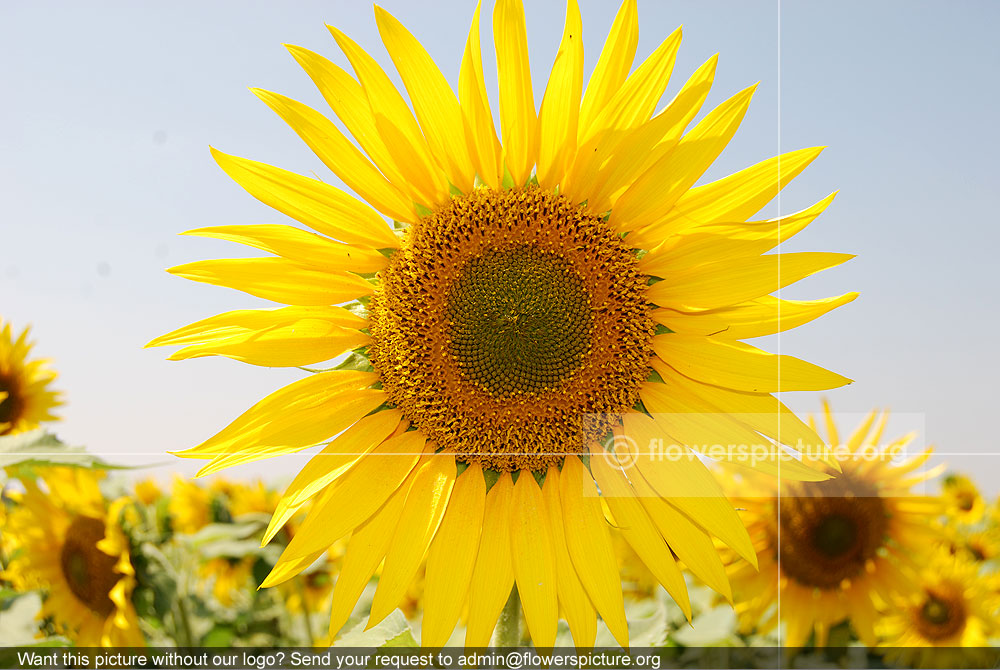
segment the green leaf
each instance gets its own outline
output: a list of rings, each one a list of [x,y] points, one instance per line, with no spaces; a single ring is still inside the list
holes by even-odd
[[[53,434],[40,429],[14,435],[0,437],[0,484],[7,480],[4,468],[12,466],[32,468],[56,465],[89,468],[109,469],[113,467],[93,455],[86,453],[83,447],[69,446],[62,442]]]
[[[384,620],[367,631],[363,629],[367,622],[362,621],[349,631],[337,639],[336,646],[347,647],[371,647],[376,648],[417,646],[407,621],[399,610],[395,610]],[[412,644],[406,643],[407,635]]]

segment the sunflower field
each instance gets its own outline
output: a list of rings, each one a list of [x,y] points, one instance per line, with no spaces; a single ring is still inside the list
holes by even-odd
[[[247,299],[206,318],[185,303],[186,322],[134,348],[172,347],[171,362],[211,357],[244,364],[274,389],[216,431],[163,457],[200,462],[196,476],[135,467],[94,445],[79,448],[58,438],[60,409],[71,403],[50,360],[37,356],[25,325],[0,321],[0,666],[7,667],[877,667],[1000,667],[1000,500],[981,493],[993,484],[952,464],[916,431],[896,435],[897,417],[880,408],[851,419],[815,394],[849,386],[854,379],[790,354],[770,352],[781,336],[855,302],[857,291],[792,300],[781,291],[854,259],[848,252],[789,250],[788,243],[832,207],[838,192],[809,181],[807,204],[785,207],[780,192],[817,160],[825,147],[797,147],[708,179],[743,123],[760,84],[718,92],[719,54],[684,73],[673,97],[662,103],[681,53],[682,28],[657,36],[658,45],[640,61],[638,2],[623,0],[587,78],[578,0],[568,0],[550,71],[532,74],[525,2],[496,0],[491,17],[477,4],[452,85],[422,41],[388,10],[375,5],[373,23],[389,60],[327,24],[339,62],[302,46],[284,45],[323,108],[263,88],[250,88],[328,172],[310,175],[210,148],[217,167],[280,223],[249,223],[205,216],[186,236],[232,243],[252,255],[183,262],[167,269],[174,277],[233,290]],[[483,29],[492,34],[497,90],[484,75]],[[798,414],[784,402],[791,391],[811,397],[813,412]],[[198,656],[200,649],[243,650],[250,656]],[[273,464],[290,455],[300,460],[287,477]],[[323,656],[331,650],[358,650],[359,656]],[[172,416],[186,416],[181,396]]]

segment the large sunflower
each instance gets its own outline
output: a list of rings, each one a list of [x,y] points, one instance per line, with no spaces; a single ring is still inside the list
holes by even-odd
[[[52,410],[61,404],[58,392],[51,389],[50,384],[58,375],[48,367],[48,361],[44,359],[29,360],[32,344],[28,342],[29,329],[25,328],[15,340],[10,324],[0,319],[0,436],[21,433],[35,428],[43,422],[55,420]]]
[[[316,503],[265,584],[275,585],[306,568],[338,538],[351,536],[334,594],[331,631],[339,631],[371,576],[384,563],[368,624],[374,625],[394,609],[426,559],[422,644],[443,645],[468,603],[467,645],[485,645],[515,583],[534,643],[552,645],[561,609],[578,644],[593,643],[598,613],[621,644],[628,642],[618,567],[597,488],[629,542],[686,612],[690,606],[675,555],[729,593],[712,536],[754,561],[748,534],[712,476],[697,458],[663,460],[641,447],[628,471],[599,456],[609,435],[644,448],[653,438],[684,445],[761,443],[765,436],[791,444],[817,445],[820,440],[770,393],[838,387],[850,380],[795,358],[768,353],[739,341],[801,325],[853,299],[855,294],[814,301],[783,301],[769,293],[851,257],[832,253],[766,254],[825,210],[832,195],[800,212],[764,221],[747,221],[820,153],[818,147],[789,152],[703,186],[693,187],[733,136],[749,106],[753,85],[722,102],[685,133],[708,96],[718,60],[713,56],[691,76],[667,106],[657,113],[682,36],[677,29],[630,75],[639,32],[635,0],[624,1],[585,91],[580,16],[576,1],[569,0],[561,45],[536,114],[521,0],[498,0],[492,18],[499,79],[500,137],[496,133],[483,78],[478,7],[466,45],[456,96],[428,54],[397,20],[376,6],[377,27],[409,95],[409,105],[376,61],[338,29],[329,27],[355,74],[302,47],[288,47],[355,141],[315,109],[276,93],[254,90],[359,198],[322,181],[212,150],[219,165],[250,194],[316,232],[285,225],[217,226],[191,232],[261,248],[273,257],[203,261],[174,267],[172,273],[288,305],[277,310],[241,310],[210,317],[158,338],[150,345],[184,345],[171,359],[219,355],[262,366],[309,366],[352,350],[346,362],[293,383],[262,400],[217,435],[179,455],[210,460],[200,473],[292,452],[334,439],[305,467],[281,499],[266,540],[310,498]],[[793,460],[785,472],[815,480],[827,477]],[[777,472],[778,449],[755,464]]]
[[[917,587],[909,597],[896,599],[878,626],[882,646],[887,648],[887,660],[903,666],[927,668],[996,667],[997,653],[985,649],[997,631],[998,600],[989,590],[978,572],[976,564],[942,551],[920,571]]]
[[[127,498],[108,503],[97,485],[103,473],[86,469],[57,467],[44,469],[41,476],[47,490],[42,490],[34,480],[23,480],[26,491],[10,515],[3,530],[17,549],[5,575],[21,590],[42,588],[47,592],[38,618],[51,620],[56,629],[80,646],[122,647],[145,645],[131,597],[135,582],[135,571],[130,559],[129,544],[120,524]]]
[[[911,492],[911,488],[936,474],[936,470],[919,470],[932,453],[930,448],[910,457],[906,451],[913,434],[885,443],[879,442],[889,414],[872,412],[845,442],[841,443],[829,406],[823,403],[830,443],[840,449],[842,472],[835,478],[819,482],[783,482],[777,485],[743,480],[733,501],[741,509],[756,550],[760,568],[735,559],[729,569],[743,632],[767,631],[780,621],[785,624],[783,645],[801,648],[814,633],[816,646],[825,645],[830,627],[847,620],[864,643],[876,645],[875,625],[878,607],[915,588],[912,578],[922,560],[943,539],[942,530],[931,522],[944,509],[941,500]]]

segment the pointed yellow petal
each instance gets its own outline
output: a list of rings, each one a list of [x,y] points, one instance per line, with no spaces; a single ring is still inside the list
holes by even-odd
[[[425,463],[414,470],[409,479],[409,486],[402,514],[386,556],[366,628],[370,628],[380,622],[393,611],[406,592],[418,569],[447,509],[456,477],[456,464],[453,454],[431,454]]]
[[[286,44],[285,46],[314,82],[323,97],[369,158],[385,176],[388,181],[400,190],[392,206],[404,218],[385,212],[398,221],[414,222],[416,218],[412,202],[413,194],[396,166],[391,154],[379,135],[366,93],[359,83],[348,73],[327,59],[305,48]],[[404,197],[403,190],[409,194]]]
[[[493,25],[497,62],[502,143],[506,159],[506,165],[516,186],[525,184],[536,161],[538,149],[537,124],[530,71],[524,12],[521,0],[497,0],[494,10]]]
[[[562,38],[543,98],[538,118],[539,153],[537,174],[539,183],[543,188],[551,190],[563,180],[568,163],[576,152],[577,131],[583,76],[583,54],[582,27],[579,8],[576,0],[568,0],[565,23]]]
[[[531,472],[522,470],[514,487],[511,505],[512,526],[511,531],[511,550],[514,573],[529,632],[534,645],[539,648],[550,648],[554,646],[558,620],[556,564],[552,539],[541,490]]]
[[[500,143],[497,137],[483,77],[480,41],[480,28],[479,21],[481,6],[481,0],[477,4],[462,60],[459,81],[459,98],[466,122],[466,133],[470,143],[470,150],[479,178],[494,190],[500,188],[503,172]]]
[[[648,121],[626,132],[607,139],[606,146],[612,148],[609,152],[603,144],[598,146],[596,159],[588,165],[573,166],[576,171],[596,170],[594,174],[581,176],[580,187],[575,194],[579,197],[582,188],[584,195],[578,199],[592,200],[594,210],[603,212],[612,207],[619,197],[644,172],[676,146],[687,126],[701,108],[713,83],[718,57],[713,56],[695,72],[665,109]]]
[[[307,105],[277,93],[255,88],[252,92],[280,116],[326,166],[352,189],[375,208],[392,217],[402,216],[404,220],[413,218],[411,201],[398,186],[388,181],[339,129],[332,121]]]
[[[212,155],[221,168],[245,190],[260,201],[323,234],[346,243],[367,245],[373,248],[398,248],[399,241],[382,218],[368,206],[340,190],[315,179],[309,178],[262,163],[226,154],[212,148]],[[372,194],[358,189],[361,185],[356,178],[349,178],[344,182],[378,208],[377,198],[373,199]],[[380,211],[403,221],[412,219],[414,215],[391,209],[387,211],[379,207]]]
[[[726,307],[761,297],[818,272],[841,264],[853,258],[853,255],[819,252],[802,252],[767,255],[740,260],[736,263],[726,260],[677,271],[663,272],[661,281],[650,287],[647,292],[649,300],[660,306],[682,311],[698,311]]]
[[[428,552],[425,578],[423,616],[421,624],[421,643],[423,647],[437,648],[445,645],[461,613],[477,558],[486,497],[486,488],[480,465],[472,464],[457,478],[447,510]]]
[[[510,509],[513,485],[509,473],[503,473],[486,495],[482,532],[480,544],[468,594],[469,602],[465,646],[470,647],[487,647],[498,617],[510,594],[514,581],[511,552],[510,529]]]
[[[692,615],[690,602],[684,578],[663,538],[650,520],[638,497],[621,468],[609,461],[614,457],[599,447],[592,450],[590,462],[594,476],[623,536],[643,562],[678,604],[689,621]]]
[[[803,171],[822,151],[824,147],[812,147],[786,153],[759,163],[727,177],[690,190],[679,198],[672,209],[657,223],[658,227],[667,233],[690,226],[719,222],[732,222],[745,220],[761,209],[786,185]]]
[[[664,432],[651,418],[643,414],[629,413],[623,415],[624,431],[639,447],[635,461],[638,472],[662,498],[684,513],[706,531],[717,537],[750,562],[756,565],[756,555],[744,525],[712,474],[693,452],[681,453],[673,452],[667,457],[651,446],[665,437]]]
[[[300,470],[279,501],[263,537],[262,545],[268,543],[274,535],[306,502],[355,465],[377,445],[389,437],[399,425],[403,415],[396,409],[388,409],[365,417],[346,430],[314,457]]]
[[[375,6],[376,20],[381,37],[410,97],[414,111],[427,139],[431,152],[438,160],[451,182],[463,192],[468,192],[472,188],[475,175],[475,169],[470,159],[464,129],[464,121],[458,100],[441,72],[425,49],[401,23],[380,7]]]
[[[424,448],[425,438],[417,431],[410,431],[387,440],[367,454],[360,462],[324,490],[300,528],[282,554],[283,558],[291,560],[328,547],[372,516],[402,484],[415,466]]]
[[[325,550],[321,550],[309,555],[293,560],[279,560],[272,569],[260,586],[260,588],[269,588],[282,583],[296,576],[311,565],[323,554]]]
[[[181,457],[211,458],[244,448],[315,445],[345,429],[339,420],[331,422],[326,415],[352,397],[365,397],[366,393],[361,391],[378,380],[375,373],[352,371],[332,371],[311,375],[284,387],[265,397],[241,415],[220,432],[196,447],[177,453]]]
[[[594,120],[612,97],[617,93],[630,71],[638,43],[638,12],[635,0],[623,0],[607,38],[596,66],[588,83],[581,106],[579,128],[581,145],[591,136],[591,127]]]
[[[364,273],[374,273],[385,267],[389,260],[384,255],[372,249],[358,245],[349,245],[332,241],[326,238],[291,226],[267,224],[208,227],[189,231],[182,234],[219,239],[245,244],[294,261],[319,268]]]
[[[822,404],[823,414],[826,428],[828,441],[832,445],[841,445],[840,439],[836,425],[828,400],[823,397]]]
[[[446,178],[434,161],[429,148],[408,106],[391,81],[374,59],[337,28],[329,25],[327,27],[350,62],[367,96],[380,137],[387,147],[391,147],[394,162],[406,181],[419,195],[419,202],[431,208],[446,202],[450,197]]]
[[[334,590],[329,628],[329,634],[332,639],[346,623],[366,586],[371,580],[387,551],[402,512],[406,492],[400,489],[390,496],[383,506],[353,532],[346,548],[341,569],[336,582]]]
[[[747,110],[755,85],[740,92],[718,106],[681,139],[678,145],[638,178],[616,202],[610,221],[620,231],[635,230],[658,220],[688,190],[716,159],[736,132]]]
[[[714,385],[748,392],[761,393],[802,390],[824,390],[849,384],[851,380],[795,357],[768,353],[745,343],[672,333],[653,338],[653,348],[661,360],[688,377]]]
[[[728,340],[746,339],[774,334],[801,326],[857,298],[859,293],[853,292],[839,296],[811,301],[785,300],[770,296],[764,296],[729,307],[706,311],[687,313],[665,308],[655,310],[652,315],[656,321],[676,333],[711,336]]]
[[[618,566],[594,481],[576,456],[567,456],[560,477],[560,499],[565,527],[565,540],[574,567],[593,604],[618,642],[623,647],[628,648],[628,631],[624,611]]]
[[[172,274],[195,281],[236,289],[261,298],[290,305],[327,305],[349,301],[374,292],[374,285],[354,274],[323,271],[282,258],[238,258],[198,261],[177,266],[167,270]]]
[[[559,470],[556,466],[548,470],[542,489],[546,515],[550,529],[555,560],[559,602],[572,634],[577,649],[588,649],[593,647],[597,631],[596,612],[573,566],[566,543],[564,523],[560,499]]]
[[[804,229],[833,201],[834,193],[818,203],[802,211],[769,220],[740,223],[716,223],[695,228],[684,234],[674,236],[644,256],[640,262],[640,270],[645,274],[657,276],[662,272],[675,271],[725,259],[736,262],[747,256],[758,256],[767,252]]]

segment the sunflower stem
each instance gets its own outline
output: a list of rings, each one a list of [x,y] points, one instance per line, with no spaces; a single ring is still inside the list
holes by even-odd
[[[183,596],[177,598],[177,608],[182,631],[183,631],[187,646],[192,647],[196,646],[185,602],[186,598]]]
[[[494,634],[492,646],[496,648],[519,646],[521,642],[520,619],[520,600],[516,585],[514,585],[507,601],[500,614]]]

